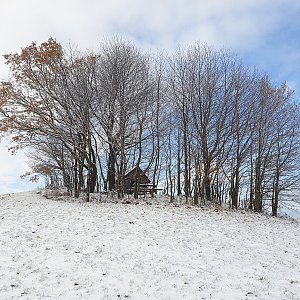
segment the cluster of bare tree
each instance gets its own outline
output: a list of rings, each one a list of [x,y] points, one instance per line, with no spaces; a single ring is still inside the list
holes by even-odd
[[[141,166],[151,179],[153,187],[163,182],[165,191],[173,199],[175,194],[183,195],[197,205],[209,202],[227,203],[234,208],[242,207],[261,212],[265,203],[271,203],[273,215],[277,214],[278,202],[299,183],[299,109],[293,99],[293,94],[285,83],[277,87],[272,84],[268,77],[246,67],[235,57],[227,51],[217,50],[198,44],[186,50],[180,50],[171,57],[160,56],[153,58],[137,49],[132,43],[121,40],[113,40],[103,44],[98,52],[82,53],[74,50],[66,51],[52,38],[38,47],[34,42],[19,53],[5,55],[6,63],[11,67],[11,81],[2,82],[0,86],[1,112],[1,129],[13,131],[20,145],[29,147],[33,173],[44,175],[51,184],[62,184],[77,197],[83,190],[89,194],[98,190],[116,191],[121,198],[124,194],[124,176],[129,169]],[[137,198],[139,189],[137,177],[134,189]]]

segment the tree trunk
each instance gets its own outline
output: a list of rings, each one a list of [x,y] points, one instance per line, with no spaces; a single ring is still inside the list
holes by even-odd
[[[116,171],[115,167],[116,163],[116,153],[114,148],[110,143],[109,148],[108,167],[107,176],[108,190],[111,191],[115,190],[116,176]]]
[[[180,136],[179,130],[178,131],[177,149],[177,195],[180,196],[181,194],[181,157]]]

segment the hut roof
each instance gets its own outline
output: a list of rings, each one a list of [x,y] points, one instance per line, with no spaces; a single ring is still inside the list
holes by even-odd
[[[142,172],[144,172],[139,166],[135,166],[124,175],[125,179],[127,177],[129,177],[135,173],[136,171],[140,174],[142,173],[143,176],[147,178],[148,182],[150,182],[150,181],[146,174],[144,173]]]

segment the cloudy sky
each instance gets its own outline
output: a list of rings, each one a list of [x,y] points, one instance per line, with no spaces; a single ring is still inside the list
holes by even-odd
[[[39,43],[45,41],[51,36],[63,45],[75,44],[81,49],[97,49],[100,42],[104,39],[114,36],[122,36],[134,41],[142,48],[148,50],[164,49],[170,52],[180,45],[185,46],[199,40],[217,48],[227,48],[242,58],[246,64],[256,67],[260,70],[269,74],[272,80],[278,83],[284,80],[300,95],[300,41],[300,0],[294,0],[151,0],[47,0],[0,0],[0,54],[15,52],[35,41]],[[0,146],[0,193],[3,193],[33,188],[25,182],[20,181],[19,176],[28,169],[25,156],[22,152],[14,156],[8,155],[6,144],[2,142]],[[0,79],[5,79],[10,75],[1,55],[0,62]]]

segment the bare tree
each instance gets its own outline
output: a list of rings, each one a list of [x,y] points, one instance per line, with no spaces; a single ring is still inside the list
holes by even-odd
[[[275,92],[275,100],[278,104],[278,108],[275,117],[273,126],[274,130],[274,134],[276,138],[274,144],[270,158],[272,162],[270,167],[271,185],[271,195],[272,212],[273,216],[277,216],[279,201],[279,197],[283,191],[288,191],[292,192],[299,182],[300,179],[299,168],[300,141],[299,128],[300,121],[299,116],[299,108],[291,102],[292,92],[284,82]]]
[[[95,106],[94,113],[100,128],[100,137],[106,141],[109,149],[108,164],[108,186],[109,190],[115,190],[117,180],[117,188],[121,197],[124,191],[124,177],[127,165],[126,151],[135,144],[139,142],[139,136],[134,133],[140,129],[136,117],[138,111],[144,111],[149,100],[149,95],[151,87],[150,76],[150,67],[148,55],[143,55],[132,43],[118,39],[110,41],[103,46],[97,58],[97,71],[96,75],[98,104]]]
[[[190,75],[192,86],[193,109],[192,109],[196,135],[201,151],[203,167],[203,173],[201,187],[204,202],[212,200],[212,194],[211,185],[213,172],[220,170],[228,154],[224,152],[226,143],[228,142],[232,132],[229,120],[232,112],[232,106],[233,82],[231,79],[231,68],[235,64],[235,60],[227,53],[223,51],[215,51],[204,45],[197,45],[191,49],[189,55],[191,62]]]

